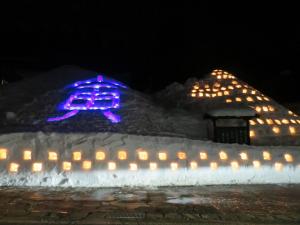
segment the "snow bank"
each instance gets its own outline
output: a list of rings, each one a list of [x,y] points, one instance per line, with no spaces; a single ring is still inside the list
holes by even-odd
[[[68,133],[48,133],[39,132],[35,133],[13,133],[0,136],[0,149],[6,149],[6,155],[0,162],[1,179],[0,186],[37,186],[110,187],[133,186],[197,185],[222,184],[255,184],[278,183],[300,183],[300,147],[262,147],[232,144],[222,144],[182,138],[142,136],[114,133],[84,133],[80,134]],[[48,161],[48,151],[57,152],[58,161]],[[42,163],[42,170],[38,172],[32,172],[32,165],[37,162]],[[95,155],[98,150],[105,153],[105,160],[96,160]],[[72,164],[71,171],[64,171],[61,164],[66,161]],[[92,165],[91,169],[87,171],[82,168],[83,161],[91,161]],[[127,160],[120,160],[117,153],[121,150],[127,152]],[[19,164],[19,172],[9,172],[11,163]],[[31,151],[31,160],[23,160],[23,150]],[[73,160],[73,151],[81,152],[81,158],[78,162]],[[147,152],[148,160],[141,160],[139,152]],[[108,162],[115,162],[116,170],[108,170]],[[168,158],[164,161],[159,159],[159,153],[165,153]],[[157,169],[149,168],[149,163],[156,163]],[[220,151],[223,158],[225,153],[226,159],[220,159]],[[254,167],[253,161],[255,161],[257,167]],[[131,168],[130,164],[135,164]]]

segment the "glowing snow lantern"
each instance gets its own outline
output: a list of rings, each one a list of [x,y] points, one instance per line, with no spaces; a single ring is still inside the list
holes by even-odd
[[[268,107],[269,111],[273,112],[274,110],[275,112],[275,108],[274,107],[269,105]]]
[[[281,121],[277,119],[274,120],[276,124],[281,125]]]
[[[23,159],[26,160],[31,160],[31,151],[29,150],[24,150],[23,153]]]
[[[274,165],[276,171],[281,171],[283,168],[283,164],[282,163],[276,162]]]
[[[243,88],[242,93],[246,94],[247,93],[247,89],[244,89]]]
[[[148,160],[148,152],[144,151],[139,151],[138,154],[139,159],[142,160]]]
[[[138,168],[136,163],[130,163],[129,165],[129,169],[134,171],[138,169],[136,168]]]
[[[1,148],[0,151],[0,160],[3,160],[7,158],[7,149]]]
[[[296,131],[295,127],[289,126],[289,130],[290,134],[294,135],[295,133],[296,135]]]
[[[261,112],[262,108],[260,106],[256,106],[255,109],[257,112]]]
[[[157,163],[153,162],[150,162],[149,165],[150,170],[156,170],[157,168]]]
[[[239,165],[237,161],[232,161],[231,164],[231,166],[233,170],[237,170],[239,167]]]
[[[163,152],[159,152],[158,155],[159,160],[163,161],[167,160],[167,153]]]
[[[200,159],[203,160],[207,160],[208,158],[207,153],[205,152],[200,152],[199,155],[200,155]]]
[[[32,171],[35,172],[40,172],[42,169],[42,163],[36,162],[37,163],[33,163],[32,166]]]
[[[10,163],[9,167],[9,171],[15,173],[13,172],[18,172],[19,168],[20,165],[16,163]]]
[[[216,162],[212,162],[210,163],[210,167],[212,170],[216,170],[218,168],[218,164]]]
[[[72,167],[72,166],[71,162],[65,161],[62,163],[62,169],[65,171],[70,171]]]
[[[263,151],[263,159],[267,161],[271,160],[271,154],[269,152],[265,151]]]
[[[124,85],[114,80],[108,79],[101,75],[98,75],[96,78],[88,80],[83,81],[79,81],[67,87],[72,90],[72,92],[67,100],[61,105],[60,110],[69,111],[62,116],[50,118],[48,120],[49,122],[65,120],[66,119],[75,116],[79,111],[86,110],[100,110],[104,116],[108,119],[113,123],[117,123],[121,121],[120,116],[114,114],[111,110],[120,108],[120,93],[119,88],[127,88]]]
[[[282,123],[285,124],[289,124],[289,120],[286,119],[282,119]]]
[[[284,157],[286,161],[287,162],[293,162],[293,156],[290,154],[286,153],[285,155],[284,153]]]
[[[273,132],[276,134],[280,133],[280,128],[275,126],[275,127],[272,128]]]
[[[245,99],[249,102],[253,102],[254,101],[252,97],[249,96]]]
[[[271,119],[266,119],[267,124],[271,125],[274,124],[273,120]]]
[[[253,167],[255,168],[259,168],[261,164],[260,161],[256,160],[254,160],[253,163]]]
[[[241,159],[244,160],[248,160],[248,156],[247,153],[243,152],[241,152],[240,155]]]
[[[82,157],[82,156],[81,152],[77,151],[75,152],[73,152],[73,160],[76,161],[80,161]]]
[[[221,151],[220,153],[219,151],[219,156],[221,160],[227,160],[228,158],[227,153],[223,151]]]
[[[59,158],[58,157],[56,152],[49,151],[51,152],[48,152],[48,159],[51,161],[55,161]]]
[[[226,96],[230,95],[229,94],[229,91],[224,91],[223,95],[224,94]]]
[[[253,120],[249,120],[250,125],[256,125],[256,122]]]
[[[191,162],[190,163],[190,168],[192,169],[196,169],[198,166],[197,162],[193,161]]]
[[[118,159],[121,160],[126,160],[127,158],[127,152],[125,151],[119,151],[118,154]]]
[[[90,170],[92,166],[92,162],[88,160],[84,160],[82,163],[82,168],[85,170]]]
[[[108,162],[108,169],[111,170],[115,170],[116,168],[116,163],[114,162]]]
[[[242,102],[242,99],[239,97],[237,97],[235,98],[236,102]]]
[[[262,125],[264,124],[264,121],[262,119],[258,118],[257,117],[257,122]]]
[[[97,154],[95,156],[96,160],[105,160],[105,152],[103,151],[98,151],[94,154]]]
[[[186,153],[184,152],[178,152],[177,155],[178,159],[179,159],[183,160],[187,158]]]
[[[171,169],[173,170],[177,170],[178,168],[178,163],[174,162],[173,161],[170,165]]]
[[[262,108],[264,112],[268,112],[269,110],[267,106],[263,106]]]
[[[250,130],[249,133],[250,138],[251,137],[255,137],[255,131],[254,130]]]

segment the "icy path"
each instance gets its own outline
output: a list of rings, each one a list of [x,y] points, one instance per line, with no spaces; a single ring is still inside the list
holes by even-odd
[[[266,224],[299,224],[300,216],[300,185],[235,185],[221,186],[181,187],[166,187],[149,189],[141,188],[20,188],[0,188],[0,196],[1,200],[0,209],[0,224],[103,224],[113,224],[118,225],[122,224],[133,225],[141,224],[145,225],[162,224],[186,225],[211,224],[233,225]]]

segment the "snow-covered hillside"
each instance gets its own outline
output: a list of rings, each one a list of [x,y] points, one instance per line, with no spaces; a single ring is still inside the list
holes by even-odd
[[[0,107],[1,107],[0,130],[1,133],[16,132],[43,131],[48,132],[113,132],[144,135],[169,136],[186,137],[200,139],[205,139],[206,135],[205,123],[199,115],[184,110],[173,108],[172,109],[157,105],[151,97],[130,89],[123,90],[121,97],[121,107],[115,112],[122,117],[122,122],[117,124],[113,124],[108,120],[98,111],[81,112],[76,116],[63,121],[49,123],[46,118],[60,114],[57,110],[57,106],[68,97],[68,93],[63,87],[77,81],[95,77],[97,72],[88,71],[75,67],[68,66],[59,68],[29,79],[13,84],[7,85],[5,89],[1,90]]]

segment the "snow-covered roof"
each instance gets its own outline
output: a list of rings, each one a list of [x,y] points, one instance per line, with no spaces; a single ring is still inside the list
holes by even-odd
[[[254,117],[256,116],[256,112],[250,108],[224,108],[220,109],[216,109],[208,111],[207,114],[208,115],[212,117]]]

